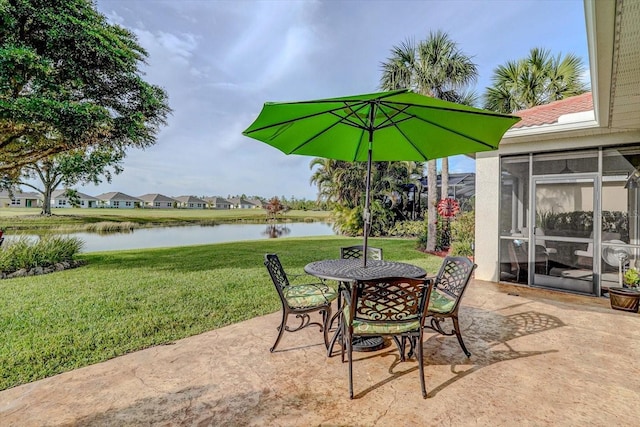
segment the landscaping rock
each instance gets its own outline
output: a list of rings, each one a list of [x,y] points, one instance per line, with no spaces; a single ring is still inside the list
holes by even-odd
[[[86,261],[82,260],[69,260],[71,261],[66,261],[47,266],[38,266],[31,269],[21,269],[14,272],[0,272],[0,279],[7,279],[21,277],[25,277],[37,275],[46,274],[52,273],[56,271],[61,271],[72,268],[76,268],[86,264]]]

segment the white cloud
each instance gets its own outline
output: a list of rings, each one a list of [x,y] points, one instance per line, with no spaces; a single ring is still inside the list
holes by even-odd
[[[309,185],[311,158],[285,154],[263,143],[244,137],[241,133],[256,117],[265,101],[290,101],[371,92],[378,90],[381,62],[388,58],[391,47],[409,38],[425,39],[430,31],[445,30],[465,53],[474,57],[481,73],[476,89],[480,94],[489,83],[492,69],[508,60],[526,56],[530,48],[538,46],[549,48],[555,53],[576,53],[588,61],[582,1],[554,2],[552,14],[536,0],[506,1],[316,1],[198,1],[98,0],[97,7],[110,21],[131,29],[149,54],[148,65],[143,67],[147,80],[166,89],[174,112],[155,145],[144,151],[131,151],[125,162],[125,172],[99,187],[87,186],[85,192],[121,191],[133,195],[155,192],[171,195],[189,194],[204,195],[253,194],[266,196],[283,195],[315,199],[316,189]],[[463,156],[450,159],[451,172],[474,171],[474,161]]]

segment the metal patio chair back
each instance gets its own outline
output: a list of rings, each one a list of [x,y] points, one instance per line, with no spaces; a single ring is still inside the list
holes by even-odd
[[[461,300],[470,281],[472,274],[477,265],[467,257],[457,257],[449,256],[444,259],[437,276],[432,280],[434,285],[430,297],[427,313],[429,323],[424,326],[446,336],[455,335],[462,349],[468,358],[471,354],[464,344],[461,334],[459,325],[458,314]],[[451,319],[453,326],[453,330],[446,332],[443,328],[443,322],[447,319]]]
[[[343,247],[340,248],[341,256],[339,256],[343,259],[359,259],[363,258],[364,249],[363,245],[353,245],[355,246]],[[370,260],[383,260],[383,252],[381,248],[373,247],[367,247],[367,258]]]
[[[417,348],[417,358],[419,366],[422,394],[425,399],[427,395],[424,377],[423,358],[423,334],[427,302],[429,298],[432,286],[427,279],[401,278],[396,277],[364,281],[357,281],[353,283],[347,296],[349,301],[343,309],[344,317],[342,324],[345,341],[342,352],[344,361],[344,353],[346,348],[349,366],[349,388],[350,398],[353,398],[353,338],[357,336],[385,336],[392,337],[398,346],[400,354],[400,360],[405,361],[405,344],[407,340],[411,343],[412,350]]]
[[[282,316],[281,323],[278,329],[278,335],[274,344],[270,351],[274,352],[285,330],[289,332],[294,332],[313,325],[319,326],[324,338],[325,348],[328,348],[328,321],[331,317],[331,302],[337,298],[337,292],[322,282],[314,283],[295,284],[295,280],[291,283],[277,255],[273,254],[265,254],[264,263],[267,269],[278,294],[282,305]],[[294,314],[300,323],[294,328],[287,326],[288,316]],[[322,317],[322,323],[311,322],[309,314],[317,311]],[[292,275],[292,278],[306,275]]]

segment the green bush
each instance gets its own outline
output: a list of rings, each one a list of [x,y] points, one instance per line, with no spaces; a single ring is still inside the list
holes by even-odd
[[[73,237],[47,236],[34,241],[34,240],[22,235],[16,240],[7,243],[0,249],[0,271],[8,273],[21,269],[28,269],[40,266],[48,266],[59,262],[72,260],[76,254],[80,252],[84,243],[81,239]]]
[[[461,256],[473,256],[473,246],[475,235],[475,212],[472,211],[463,213],[457,216],[455,220],[451,222],[451,233],[452,241],[451,250],[452,255]]]
[[[389,231],[389,235],[399,237],[418,237],[425,233],[425,222],[421,220],[417,221],[400,221],[395,224],[393,228]]]
[[[458,256],[465,256],[470,257],[474,255],[473,250],[472,242],[466,241],[459,241],[457,242],[453,241],[451,248],[451,255]]]
[[[333,211],[334,229],[337,233],[348,236],[362,236],[364,225],[363,214],[363,207],[359,206],[351,208],[336,206]],[[370,236],[385,236],[393,225],[393,217],[389,209],[384,206],[384,204],[377,200],[372,200],[370,205],[371,219],[371,223]]]

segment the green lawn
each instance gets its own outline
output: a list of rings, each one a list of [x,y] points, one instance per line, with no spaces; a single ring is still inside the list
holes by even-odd
[[[286,270],[291,273],[301,273],[305,264],[314,260],[339,257],[339,247],[359,243],[360,239],[329,236],[309,238],[291,238],[160,249],[93,253],[81,255],[89,263],[84,267],[46,275],[0,281],[0,390],[112,358],[130,352],[175,340],[279,310],[279,300],[262,262],[264,253],[277,252]],[[371,246],[383,247],[385,259],[409,262],[435,273],[442,259],[417,252],[415,240],[387,239],[370,239]],[[264,331],[275,336],[276,330]]]
[[[42,229],[72,227],[100,222],[116,221],[121,222],[132,222],[145,225],[160,225],[235,222],[241,221],[254,222],[264,222],[267,218],[266,211],[262,209],[231,209],[223,210],[201,209],[112,209],[98,208],[92,209],[70,208],[62,208],[52,209],[52,217],[40,216],[40,208],[0,208],[0,228],[6,231],[30,229]],[[279,216],[279,219],[289,221],[324,221],[329,220],[330,213],[326,211],[305,211],[293,210]]]

